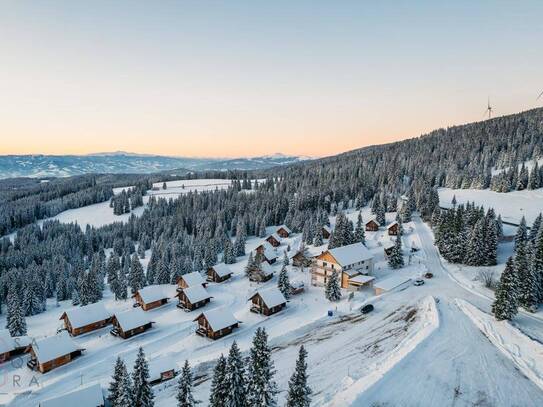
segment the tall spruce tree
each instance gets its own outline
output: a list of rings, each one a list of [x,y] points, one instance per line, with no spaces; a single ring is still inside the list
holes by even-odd
[[[221,354],[217,361],[214,370],[211,386],[209,404],[210,407],[222,407],[224,403],[228,396],[229,392],[228,384],[226,380],[226,375],[227,361],[225,357]]]
[[[332,302],[338,302],[341,298],[341,291],[339,281],[338,272],[332,272],[327,281],[325,287],[325,298]]]
[[[514,257],[514,268],[519,280],[519,304],[528,311],[535,312],[538,302],[538,291],[539,293],[538,279],[534,269],[531,263],[531,243],[524,241],[520,241],[516,249]]]
[[[402,245],[401,236],[402,235],[398,234],[395,241],[394,245],[388,258],[388,263],[390,267],[394,269],[398,269],[404,266],[404,262],[402,250]]]
[[[246,387],[244,362],[240,350],[235,340],[230,349],[227,361],[225,376],[225,386],[227,389],[227,395],[224,401],[224,407],[246,407]]]
[[[277,385],[273,379],[275,372],[274,365],[271,356],[271,349],[267,342],[267,334],[264,328],[258,328],[253,338],[253,344],[250,353],[249,363],[247,375],[247,405],[257,407],[272,407],[276,406]]]
[[[302,344],[300,348],[296,364],[296,368],[289,381],[289,385],[287,399],[286,407],[309,407],[311,403],[311,397],[312,391],[307,383],[308,376],[307,373],[307,364],[306,360],[307,356],[307,352]]]
[[[495,300],[492,306],[492,312],[497,320],[510,320],[518,313],[518,288],[519,282],[513,262],[513,258],[509,257],[495,292]]]
[[[117,357],[113,374],[112,379],[109,386],[107,399],[108,399],[112,407],[123,407],[128,404],[123,405],[122,402],[129,401],[124,393],[126,389],[126,381],[128,374],[124,361],[119,357]],[[130,390],[127,395],[131,395]]]
[[[200,402],[194,398],[192,391],[193,383],[193,379],[191,369],[189,364],[186,359],[178,382],[177,397],[177,407],[194,407]]]
[[[144,271],[138,256],[134,254],[131,259],[130,265],[129,278],[129,283],[132,295],[134,294],[139,290],[146,286],[145,276]]]
[[[132,407],[150,407],[154,406],[154,395],[151,387],[149,383],[149,367],[142,347],[140,347],[136,358],[132,375],[133,389],[133,394]]]
[[[290,299],[291,287],[287,269],[286,266],[283,266],[279,274],[278,279],[278,288],[284,296],[286,299]]]

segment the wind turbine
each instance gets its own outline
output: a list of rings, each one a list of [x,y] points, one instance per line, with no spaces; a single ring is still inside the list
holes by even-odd
[[[536,99],[537,100],[538,100],[542,97],[540,96],[543,96],[543,90],[538,96]]]
[[[492,108],[490,104],[489,98],[488,97],[487,108],[485,111],[483,118],[488,114],[488,119],[492,118],[491,117],[492,112],[493,112]]]

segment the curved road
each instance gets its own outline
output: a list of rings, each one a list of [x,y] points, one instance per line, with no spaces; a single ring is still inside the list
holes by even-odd
[[[421,239],[428,269],[434,273],[435,277],[417,291],[420,296],[432,295],[440,300],[438,307],[441,326],[429,337],[399,363],[378,382],[357,398],[353,406],[443,406],[499,406],[508,407],[515,406],[530,407],[543,406],[543,391],[528,379],[493,345],[488,340],[456,305],[455,298],[465,299],[488,313],[490,306],[489,300],[475,295],[454,282],[443,267],[437,250],[433,243],[433,235],[429,227],[418,218],[414,218],[415,226]]]

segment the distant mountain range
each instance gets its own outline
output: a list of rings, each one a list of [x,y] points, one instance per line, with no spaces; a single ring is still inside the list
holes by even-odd
[[[262,169],[291,164],[312,158],[299,156],[291,156],[278,153],[266,156],[247,158],[197,158],[164,156],[137,154],[119,151],[119,152],[88,154],[90,155],[8,155],[0,156],[0,178],[29,177],[64,177],[92,173],[151,173],[179,169],[194,171],[217,170],[221,171],[232,170],[247,170]]]

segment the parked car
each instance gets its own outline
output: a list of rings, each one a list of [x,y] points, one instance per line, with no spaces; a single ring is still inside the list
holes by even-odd
[[[368,304],[364,306],[359,311],[363,314],[367,314],[373,311],[374,310],[374,306],[372,304]]]
[[[420,279],[416,279],[413,284],[413,285],[418,286],[424,285],[425,284],[424,280]]]
[[[428,272],[424,274],[424,277],[428,279],[432,278],[433,277],[433,273],[429,272]]]

